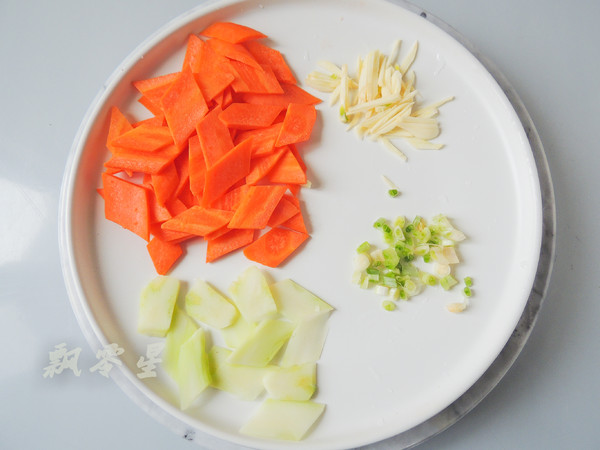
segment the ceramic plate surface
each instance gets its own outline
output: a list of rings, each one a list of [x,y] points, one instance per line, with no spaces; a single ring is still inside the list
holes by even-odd
[[[66,282],[77,317],[92,347],[115,342],[124,349],[122,368],[116,367],[112,376],[144,408],[167,424],[238,445],[265,448],[284,448],[286,443],[258,440],[241,435],[238,430],[259,403],[238,401],[223,392],[206,395],[188,412],[179,411],[175,386],[160,369],[158,378],[139,380],[136,364],[150,343],[158,341],[135,333],[140,289],[156,275],[142,240],[103,218],[103,201],[97,193],[103,162],[109,157],[105,144],[110,108],[115,105],[137,120],[147,117],[131,81],[180,70],[187,36],[218,20],[234,21],[257,29],[269,36],[267,43],[282,52],[304,88],[326,100],[318,106],[318,120],[311,141],[299,146],[308,166],[312,187],[300,193],[312,238],[282,268],[265,270],[274,281],[290,277],[336,307],[329,322],[329,333],[318,369],[318,392],[314,400],[328,405],[323,417],[303,443],[303,448],[345,448],[368,444],[411,429],[447,407],[473,385],[502,350],[521,315],[532,287],[540,251],[542,219],[540,186],[532,150],[517,114],[496,82],[476,58],[447,33],[413,12],[389,1],[295,0],[263,1],[209,2],[173,21],[138,47],[110,78],[85,117],[67,166],[62,199],[62,247]],[[357,57],[377,48],[388,53],[395,39],[403,40],[402,57],[415,40],[420,44],[414,68],[422,105],[453,95],[456,99],[441,108],[439,141],[446,145],[440,151],[420,151],[398,142],[409,158],[406,163],[371,140],[360,140],[337,120],[335,108],[328,107],[328,96],[309,89],[302,81],[322,58],[354,68]],[[460,289],[429,288],[391,313],[382,310],[379,297],[350,283],[354,250],[362,241],[381,242],[372,225],[376,218],[419,215],[427,219],[445,213],[469,238],[460,245],[461,264],[455,269],[456,278],[471,276],[475,283],[470,309],[459,315],[448,313],[445,305],[460,299]],[[213,264],[204,264],[205,245],[200,242],[188,246],[187,254],[171,274],[187,283],[202,277],[223,291],[250,263],[239,251]],[[394,181],[402,192],[398,198],[388,198],[382,174]]]

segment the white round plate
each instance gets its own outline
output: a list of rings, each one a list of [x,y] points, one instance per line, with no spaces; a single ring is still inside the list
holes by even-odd
[[[237,401],[222,391],[203,397],[192,410],[179,411],[175,386],[161,370],[157,378],[138,380],[136,363],[153,339],[135,333],[140,289],[156,275],[142,239],[103,218],[103,203],[96,191],[107,152],[105,144],[110,108],[115,105],[137,119],[146,117],[131,81],[175,71],[180,67],[187,37],[215,21],[228,20],[252,27],[270,36],[267,43],[282,52],[304,88],[323,98],[312,140],[299,147],[304,156],[313,188],[301,190],[311,239],[281,268],[264,270],[274,281],[290,277],[335,307],[324,351],[318,365],[318,392],[314,400],[328,405],[322,418],[303,442],[302,449],[357,447],[396,435],[427,421],[461,396],[482,376],[506,344],[524,309],[531,291],[540,253],[542,218],[540,185],[531,146],[514,108],[487,69],[453,37],[422,17],[391,1],[329,0],[244,1],[208,2],[170,23],[136,49],[115,72],[89,110],[78,133],[66,171],[61,202],[61,249],[66,283],[76,315],[89,342],[95,348],[114,342],[124,349],[123,366],[112,370],[113,379],[144,409],[179,432],[186,429],[200,441],[263,448],[283,448],[290,444],[246,437],[237,432],[258,403]],[[395,39],[403,40],[402,56],[416,40],[420,45],[414,68],[423,105],[453,95],[456,99],[440,108],[442,151],[420,151],[403,144],[408,161],[404,162],[378,144],[346,132],[324,95],[310,89],[302,82],[322,58],[353,69],[358,56],[376,48],[388,53]],[[460,299],[460,287],[445,293],[440,287],[429,288],[391,313],[383,310],[377,295],[350,283],[354,250],[362,241],[381,242],[372,224],[378,217],[421,216],[428,219],[442,212],[469,238],[459,245],[462,262],[455,270],[457,278],[473,277],[475,293],[468,311],[451,315],[444,306]],[[212,264],[204,263],[204,244],[189,245],[186,256],[170,274],[188,283],[201,276],[223,290],[251,263],[239,251]],[[387,176],[399,186],[402,195],[389,199],[381,175]]]

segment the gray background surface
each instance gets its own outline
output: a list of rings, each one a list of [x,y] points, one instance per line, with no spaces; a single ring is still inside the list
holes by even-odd
[[[0,353],[0,449],[105,449],[110,448],[197,449],[143,412],[112,382],[97,376],[75,377],[68,373],[50,380],[41,377],[52,347],[62,342],[81,348],[80,367],[91,366],[95,361],[72,313],[62,279],[57,238],[60,185],[70,146],[84,114],[107,77],[138,44],[169,20],[197,5],[198,1],[107,0],[100,2],[65,0],[1,0],[0,5],[0,327],[3,343]],[[598,270],[600,208],[598,203],[600,156],[598,145],[600,2],[581,0],[571,1],[413,0],[415,4],[434,14],[464,35],[505,74],[523,100],[541,136],[552,174],[558,211],[556,261],[549,291],[528,344],[504,379],[481,404],[451,428],[421,445],[419,449],[600,448],[600,386],[597,378],[600,372],[600,285]]]

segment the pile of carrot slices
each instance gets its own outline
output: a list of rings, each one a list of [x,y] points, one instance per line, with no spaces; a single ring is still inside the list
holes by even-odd
[[[198,34],[189,36],[181,71],[132,83],[141,95],[139,101],[153,116],[132,124],[116,106],[111,109],[107,145],[111,155],[104,165],[100,193],[104,199],[105,217],[146,240],[148,251],[158,274],[167,274],[184,253],[184,243],[197,238],[206,240],[206,261],[211,262],[241,248],[248,259],[274,268],[289,257],[308,237],[298,195],[302,185],[307,183],[306,168],[297,144],[309,140],[316,118],[315,105],[321,101],[299,87],[293,74],[280,52],[260,42],[266,36],[252,28],[228,22],[217,22]]]

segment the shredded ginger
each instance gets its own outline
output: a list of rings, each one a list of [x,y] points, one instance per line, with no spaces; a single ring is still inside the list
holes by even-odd
[[[354,129],[360,138],[367,137],[377,141],[387,149],[396,154],[403,160],[407,159],[406,155],[393,143],[391,139],[404,138],[413,148],[439,150],[444,145],[431,141],[441,133],[437,118],[439,107],[455,98],[449,97],[424,107],[417,105],[416,99],[419,92],[415,86],[415,74],[411,67],[417,55],[418,43],[416,41],[398,65],[397,61],[401,44],[399,40],[395,43],[389,56],[377,50],[371,51],[364,58],[358,57],[356,78],[350,77],[346,63],[340,67],[330,61],[321,61],[317,64],[326,72],[314,71],[309,74],[306,81],[309,86],[322,92],[331,93],[330,106],[339,105],[339,117],[342,122],[347,124],[347,130]]]

